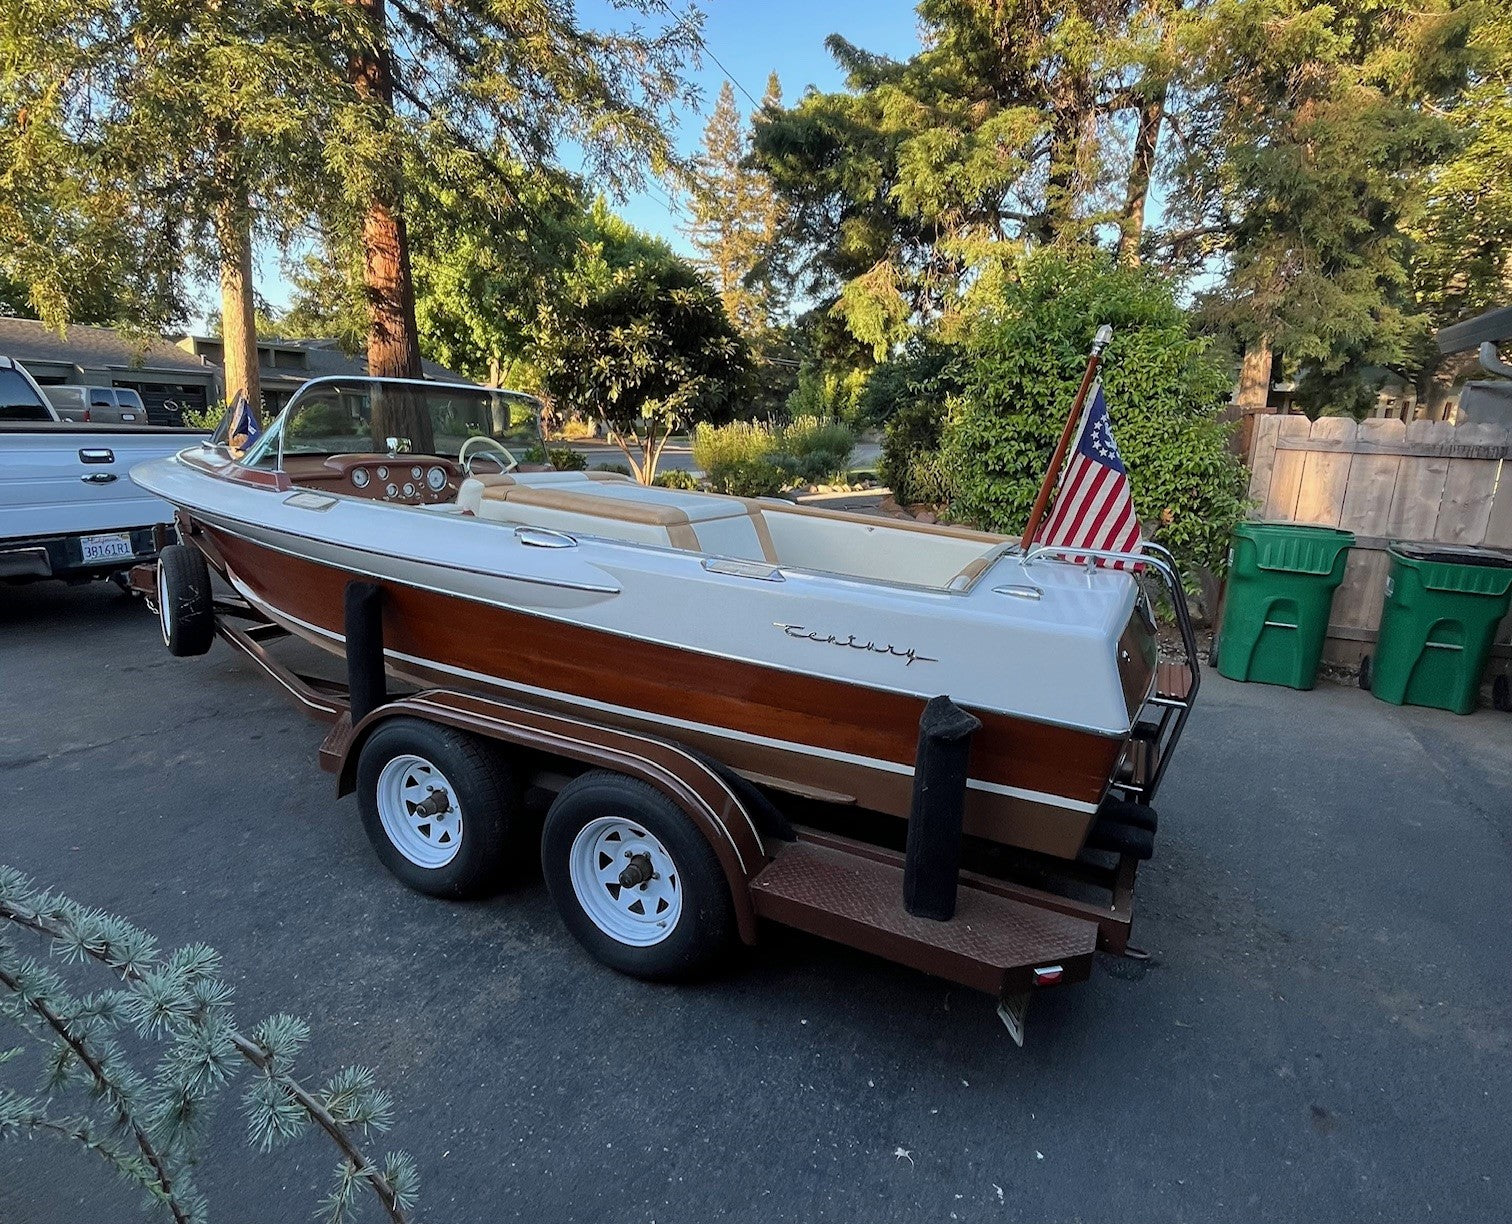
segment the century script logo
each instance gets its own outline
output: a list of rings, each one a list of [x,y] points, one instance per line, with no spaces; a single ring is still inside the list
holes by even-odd
[[[905,666],[910,666],[915,662],[935,662],[939,659],[919,654],[912,648],[899,649],[892,645],[858,640],[853,633],[842,638],[832,633],[822,634],[805,626],[773,622],[774,626],[783,630],[788,637],[897,657],[905,660]]]

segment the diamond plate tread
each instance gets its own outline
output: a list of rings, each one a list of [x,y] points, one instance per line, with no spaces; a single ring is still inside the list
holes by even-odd
[[[903,908],[903,868],[829,847],[799,841],[783,847],[776,859],[752,881],[752,898],[760,915],[994,994],[1028,986],[1035,966],[1062,965],[1066,981],[1088,977],[1098,931],[1095,923],[965,886],[959,888],[956,917],[947,923],[916,917]]]

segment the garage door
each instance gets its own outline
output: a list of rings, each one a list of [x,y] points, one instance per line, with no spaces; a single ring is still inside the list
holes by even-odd
[[[207,389],[202,385],[181,385],[139,382],[117,379],[112,382],[116,387],[131,388],[138,392],[146,407],[150,423],[158,425],[183,425],[183,410],[203,411],[207,405]]]

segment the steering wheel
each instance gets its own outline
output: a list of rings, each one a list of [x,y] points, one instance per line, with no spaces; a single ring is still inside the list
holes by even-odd
[[[457,461],[467,475],[472,476],[471,462],[473,449],[486,448],[497,452],[503,458],[495,460],[501,463],[503,472],[507,473],[518,466],[518,461],[510,451],[498,440],[486,435],[476,435],[466,439],[459,448]]]

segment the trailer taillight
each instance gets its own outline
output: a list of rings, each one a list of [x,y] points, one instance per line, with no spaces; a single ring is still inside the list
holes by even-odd
[[[1033,981],[1035,986],[1043,986],[1056,984],[1060,982],[1063,976],[1063,968],[1060,964],[1055,966],[1038,967],[1033,970]]]

